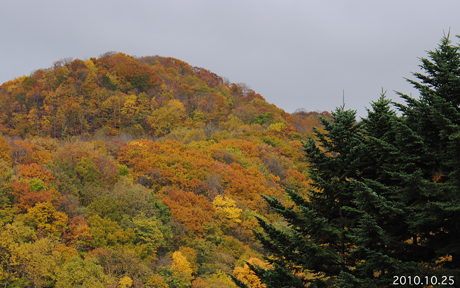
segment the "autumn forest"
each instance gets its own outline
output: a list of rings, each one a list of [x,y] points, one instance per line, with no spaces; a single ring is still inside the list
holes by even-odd
[[[301,152],[301,140],[319,126],[318,113],[301,112],[291,115],[265,101],[263,97],[242,84],[231,83],[204,69],[191,66],[177,59],[158,57],[135,58],[124,54],[111,52],[86,61],[65,59],[54,63],[54,67],[35,71],[29,76],[18,78],[0,85],[0,221],[0,283],[6,287],[194,287],[235,287],[228,274],[252,278],[244,262],[263,263],[264,251],[250,230],[258,227],[254,215],[258,214],[275,223],[282,221],[259,195],[263,194],[286,199],[283,186],[308,193],[307,164]]]
[[[460,196],[459,192],[460,154],[460,56],[459,47],[444,37],[436,50],[430,52],[421,66],[427,74],[413,73],[416,80],[409,80],[421,95],[419,100],[399,92],[405,104],[394,103],[383,93],[371,103],[367,118],[357,119],[355,111],[339,107],[331,112],[308,112],[302,109],[290,114],[268,102],[245,84],[233,83],[205,69],[191,66],[181,60],[157,56],[133,57],[122,53],[110,52],[88,60],[61,59],[52,65],[0,85],[0,286],[5,287],[248,287],[252,288],[289,287],[388,287],[395,284],[395,276],[411,276],[412,284],[452,287],[460,282]]]

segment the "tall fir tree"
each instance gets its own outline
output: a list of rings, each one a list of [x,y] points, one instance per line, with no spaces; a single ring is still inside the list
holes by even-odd
[[[458,45],[453,45],[448,34],[442,38],[441,42],[436,50],[428,52],[428,58],[421,58],[423,73],[412,73],[419,81],[407,79],[420,92],[420,98],[416,99],[404,94],[399,93],[406,102],[406,105],[399,105],[407,124],[420,136],[425,146],[425,150],[418,165],[422,171],[420,177],[424,179],[425,185],[412,205],[411,228],[418,232],[419,241],[432,248],[435,254],[433,261],[442,257],[453,257],[443,267],[453,269],[450,273],[460,274],[460,155],[460,54]]]
[[[388,285],[394,281],[393,276],[399,273],[415,274],[417,270],[416,262],[427,255],[413,240],[417,235],[410,230],[407,217],[410,213],[410,208],[413,198],[407,190],[416,181],[419,171],[415,164],[418,160],[423,147],[419,138],[390,107],[391,102],[382,94],[378,101],[371,103],[372,110],[368,110],[368,117],[362,120],[366,133],[365,154],[367,155],[362,177],[360,181],[354,181],[354,202],[358,208],[357,213],[361,214],[357,227],[352,230],[350,238],[357,247],[350,254],[360,262],[356,267],[355,276],[369,287]]]
[[[288,227],[282,230],[276,228],[262,219],[258,218],[260,226],[264,229],[264,233],[255,233],[257,237],[272,256],[267,259],[276,268],[269,270],[264,270],[257,267],[252,267],[268,287],[306,287],[307,283],[312,287],[325,287],[336,282],[339,277],[346,276],[351,273],[356,264],[355,260],[349,255],[353,248],[348,232],[357,225],[357,215],[354,211],[346,208],[354,207],[351,180],[360,178],[363,157],[359,153],[364,140],[360,123],[356,123],[356,112],[341,107],[332,113],[332,121],[321,119],[326,133],[315,130],[316,139],[310,138],[304,145],[304,150],[310,164],[309,169],[312,186],[308,200],[301,196],[294,191],[286,189],[288,195],[295,205],[286,207],[276,198],[263,196],[272,208],[286,219]],[[313,274],[315,279],[307,279],[305,273]]]

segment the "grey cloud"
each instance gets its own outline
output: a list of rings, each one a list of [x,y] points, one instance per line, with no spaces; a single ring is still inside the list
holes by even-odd
[[[342,89],[345,89],[347,108],[357,109],[359,115],[364,116],[369,102],[377,99],[382,87],[388,91],[388,96],[397,100],[397,96],[391,91],[398,90],[408,93],[416,92],[402,77],[411,77],[410,71],[418,71],[419,57],[426,57],[426,50],[435,49],[444,30],[452,29],[452,34],[460,34],[458,15],[460,1],[447,1],[434,5],[432,1],[260,1],[189,1],[185,0],[167,1],[47,1],[3,1],[0,8],[0,83],[27,74],[36,69],[50,67],[54,61],[66,57],[83,59],[97,56],[107,51],[118,51],[137,56],[158,55],[178,58],[192,65],[206,68],[234,82],[244,82],[270,102],[290,112],[302,107],[308,110],[332,110],[342,102]]]

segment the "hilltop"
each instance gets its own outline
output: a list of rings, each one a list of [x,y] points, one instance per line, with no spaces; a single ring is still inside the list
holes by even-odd
[[[177,128],[197,129],[208,136],[216,132],[226,133],[239,126],[244,131],[253,131],[274,130],[292,139],[299,139],[307,132],[311,132],[311,126],[319,124],[315,113],[308,115],[304,113],[289,114],[272,104],[267,103],[263,97],[243,84],[232,83],[205,69],[192,66],[178,59],[153,56],[136,58],[122,53],[108,52],[97,58],[92,58],[86,61],[65,59],[55,62],[52,68],[35,70],[30,76],[24,76],[5,83],[0,87],[0,133],[24,137],[29,136],[50,136],[54,138],[65,139],[76,136],[89,137],[94,134],[119,135],[126,133],[136,137],[162,137],[174,132],[185,131]],[[329,116],[326,111],[323,116]]]

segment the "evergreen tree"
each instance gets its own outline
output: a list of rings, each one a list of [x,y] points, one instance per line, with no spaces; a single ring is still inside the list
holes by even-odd
[[[424,179],[425,184],[412,205],[411,229],[417,231],[419,240],[434,250],[436,257],[433,261],[440,257],[448,255],[452,256],[452,260],[444,266],[456,270],[452,273],[460,274],[460,153],[460,83],[460,57],[459,46],[452,45],[448,35],[442,38],[441,42],[436,50],[428,52],[429,58],[421,58],[421,67],[424,73],[412,73],[420,81],[408,80],[420,92],[420,99],[415,99],[404,94],[399,94],[406,100],[406,105],[399,105],[407,124],[420,136],[425,146],[425,150],[418,164],[421,170],[420,177]]]
[[[349,237],[349,231],[357,225],[357,214],[349,207],[356,207],[353,201],[354,197],[351,179],[361,179],[362,155],[358,155],[364,141],[361,125],[356,122],[355,111],[346,110],[342,106],[332,113],[332,122],[322,119],[326,133],[315,130],[316,141],[311,137],[304,145],[304,150],[310,163],[309,170],[313,188],[310,192],[309,198],[306,199],[292,190],[285,189],[295,206],[285,207],[278,199],[267,196],[263,196],[272,208],[286,219],[289,228],[282,230],[278,229],[261,218],[258,218],[260,226],[264,229],[264,233],[256,233],[256,236],[273,257],[267,257],[276,269],[264,270],[256,267],[252,267],[256,274],[260,276],[268,287],[305,287],[309,282],[314,287],[325,287],[337,281],[338,276],[351,274],[357,262],[350,256],[353,246]],[[314,281],[306,278],[304,273],[311,273],[316,276]]]
[[[387,285],[392,284],[393,276],[404,272],[408,275],[413,275],[416,270],[416,262],[427,254],[412,243],[415,235],[409,228],[407,217],[413,198],[407,190],[407,186],[411,188],[418,171],[415,164],[419,159],[418,155],[422,147],[419,137],[390,109],[390,102],[383,93],[378,101],[371,103],[372,110],[368,110],[368,117],[362,120],[366,133],[365,155],[367,155],[362,177],[360,181],[354,181],[354,201],[361,216],[358,225],[352,232],[351,238],[356,247],[352,252],[352,257],[360,260],[354,275],[369,287]]]

